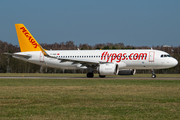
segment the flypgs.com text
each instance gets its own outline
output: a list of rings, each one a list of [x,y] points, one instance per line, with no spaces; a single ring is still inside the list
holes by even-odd
[[[101,60],[108,60],[105,62],[110,62],[108,61],[112,62],[114,60],[118,60],[115,62],[120,62],[122,60],[146,60],[147,56],[147,53],[132,53],[128,55],[126,54],[128,53],[120,53],[116,54],[118,53],[113,53],[103,52],[101,56]]]

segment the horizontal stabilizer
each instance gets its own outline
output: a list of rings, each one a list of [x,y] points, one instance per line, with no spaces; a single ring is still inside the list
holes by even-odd
[[[9,55],[17,57],[27,58],[27,59],[31,57],[33,55],[27,55],[29,54],[26,55],[20,54],[8,53],[6,52],[3,54],[8,55]]]

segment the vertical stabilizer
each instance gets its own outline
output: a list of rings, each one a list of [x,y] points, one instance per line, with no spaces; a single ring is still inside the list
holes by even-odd
[[[38,43],[31,34],[26,27],[22,24],[15,24],[17,35],[21,51],[21,52],[36,51],[41,51],[40,46]]]

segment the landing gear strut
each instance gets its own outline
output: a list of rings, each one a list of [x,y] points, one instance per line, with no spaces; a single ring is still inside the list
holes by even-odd
[[[150,77],[155,78],[156,78],[156,76],[153,69],[150,71],[152,72],[152,76]]]

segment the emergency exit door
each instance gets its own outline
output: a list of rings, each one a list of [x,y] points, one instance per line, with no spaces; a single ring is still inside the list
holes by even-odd
[[[42,52],[40,52],[40,54],[39,58],[40,62],[44,62],[44,56]]]

